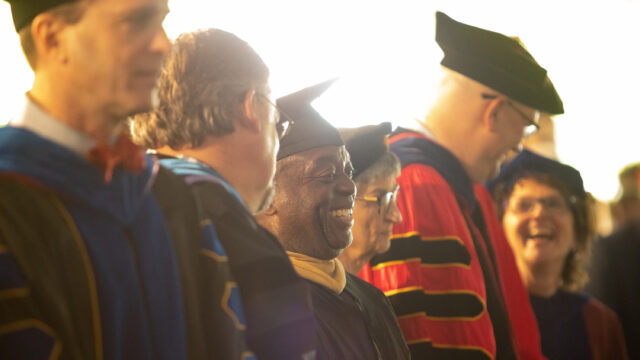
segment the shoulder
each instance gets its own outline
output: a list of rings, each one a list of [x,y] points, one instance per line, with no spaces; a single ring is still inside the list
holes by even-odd
[[[583,311],[585,316],[603,325],[608,324],[618,324],[619,320],[615,312],[607,306],[595,298],[584,295],[580,296],[585,299]]]
[[[424,183],[424,180],[428,180],[427,184],[438,184],[442,183],[446,184],[446,182],[440,173],[433,167],[429,165],[417,163],[412,163],[402,168],[400,177],[405,181],[412,180],[416,182]]]
[[[37,181],[29,177],[17,174],[5,173],[0,173],[0,217],[10,221],[14,225],[23,224],[27,228],[33,228],[33,224],[39,224],[38,228],[45,226],[47,222],[43,220],[51,217],[49,215],[57,213],[61,206],[60,201],[55,193]]]
[[[376,299],[385,303],[387,302],[387,298],[381,290],[369,283],[349,273],[346,273],[347,277],[347,286],[350,291],[357,293],[358,297],[365,296],[370,299]]]
[[[625,339],[621,324],[616,314],[604,304],[593,298],[589,298],[583,309],[583,313],[585,325],[588,333],[594,358],[621,359],[627,359],[628,357],[625,343]]]

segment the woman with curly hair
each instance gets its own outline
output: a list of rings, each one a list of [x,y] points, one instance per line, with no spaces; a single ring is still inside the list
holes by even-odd
[[[614,312],[593,298],[577,293],[587,280],[584,262],[588,258],[591,242],[595,235],[595,230],[592,207],[592,198],[585,192],[580,174],[574,168],[524,150],[502,169],[498,177],[487,185],[491,191],[508,240],[513,249],[521,276],[530,296],[531,303],[540,329],[543,354],[550,359],[627,359],[622,330]]]

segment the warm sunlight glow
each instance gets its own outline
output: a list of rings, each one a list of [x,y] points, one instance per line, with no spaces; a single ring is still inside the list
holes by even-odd
[[[432,1],[416,0],[383,1],[345,0],[308,1],[304,0],[217,0],[170,0],[171,13],[165,22],[168,35],[173,39],[182,32],[209,27],[218,27],[235,33],[250,43],[262,56],[272,70],[272,87],[276,96],[331,78],[339,77],[339,81],[314,105],[334,125],[349,127],[391,120],[394,126],[409,124],[425,110],[441,53],[434,40],[434,11],[441,10],[457,20],[518,37],[548,71],[565,104],[566,114],[556,118],[557,149],[561,160],[582,171],[587,189],[603,200],[610,200],[617,192],[617,172],[627,163],[640,161],[638,138],[640,131],[640,114],[636,105],[640,96],[640,9],[638,2],[623,0],[602,0],[583,2],[489,0],[485,1],[437,0]],[[6,2],[0,2],[0,46],[3,50],[0,71],[0,124],[6,123],[11,115],[13,105],[30,86],[32,75],[20,51],[18,39],[13,29],[9,7]]]

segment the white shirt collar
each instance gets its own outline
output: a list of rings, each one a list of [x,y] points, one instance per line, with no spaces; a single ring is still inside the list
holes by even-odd
[[[89,151],[96,146],[96,141],[83,133],[68,126],[48,114],[25,94],[24,100],[19,106],[16,114],[9,122],[9,126],[22,128],[30,131],[42,137],[68,149],[82,157],[86,156]]]

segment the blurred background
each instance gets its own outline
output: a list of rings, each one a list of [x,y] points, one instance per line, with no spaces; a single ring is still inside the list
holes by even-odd
[[[410,124],[426,110],[442,54],[434,40],[434,12],[439,9],[457,20],[512,36],[518,36],[542,66],[546,68],[565,104],[566,114],[554,118],[557,158],[581,170],[586,188],[600,200],[607,201],[614,198],[618,189],[617,173],[626,164],[640,160],[637,140],[640,135],[640,114],[638,110],[640,90],[640,5],[638,0],[532,1],[496,0],[474,1],[450,0],[386,0],[327,0],[321,1],[299,0],[169,0],[171,11],[164,24],[171,39],[183,32],[201,28],[216,27],[235,33],[253,46],[270,67],[272,88],[276,97],[335,76],[340,80],[313,104],[334,126],[351,127],[388,121],[397,126]],[[31,85],[32,75],[22,55],[12,23],[8,4],[3,1],[0,5],[0,44],[2,64],[0,68],[0,126],[9,120],[15,103]]]

